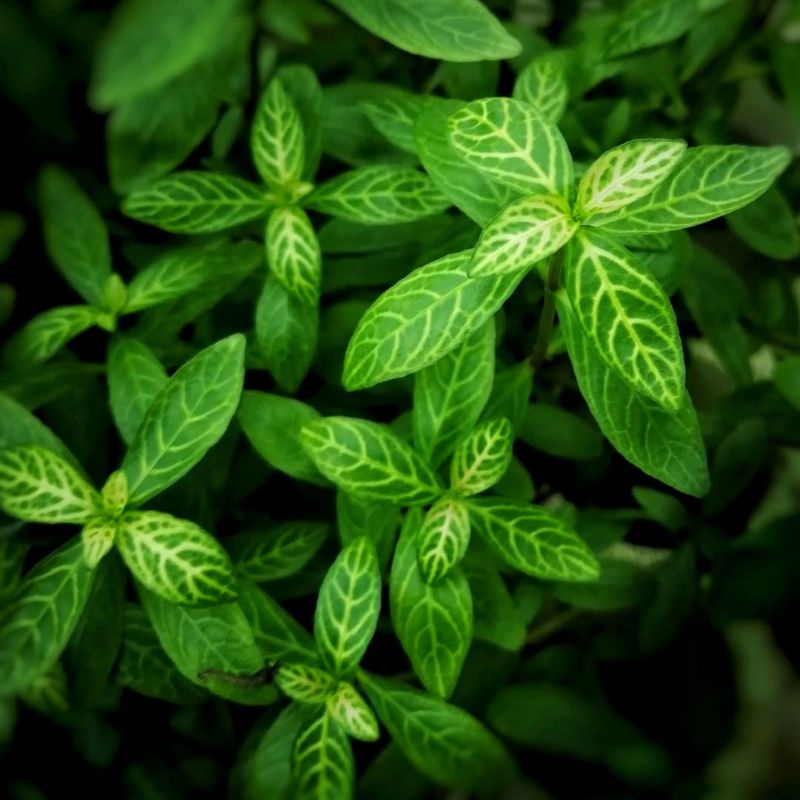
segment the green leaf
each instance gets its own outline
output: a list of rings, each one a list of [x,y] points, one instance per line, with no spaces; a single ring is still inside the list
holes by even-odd
[[[577,234],[567,247],[565,262],[565,286],[577,320],[598,353],[608,365],[636,391],[670,411],[676,412],[680,408],[685,390],[685,371],[681,342],[674,313],[668,297],[648,271],[629,251],[598,231],[584,229]]]
[[[189,605],[209,605],[234,599],[236,595],[232,566],[228,555],[214,538],[194,523],[159,511],[126,512],[119,520],[116,543],[123,560],[140,583],[167,601]]]
[[[454,453],[450,472],[452,489],[460,494],[471,495],[483,492],[498,482],[508,470],[512,455],[514,432],[510,422],[504,418],[495,418],[483,422],[459,444]]]
[[[683,157],[686,150],[686,143],[681,140],[659,139],[639,139],[622,144],[604,153],[590,165],[580,180],[575,207],[576,217],[589,222],[593,216],[615,212],[648,195],[667,178]]]
[[[107,279],[111,274],[111,259],[108,232],[105,224],[99,212],[74,179],[58,167],[48,166],[42,169],[40,177],[40,201],[43,230],[47,252],[70,285],[89,303],[100,307],[104,305],[104,287]]]
[[[337,688],[337,681],[331,674],[317,667],[303,664],[282,664],[275,677],[275,683],[284,694],[291,699],[302,703],[315,704],[325,703],[328,698],[333,695]]]
[[[561,196],[547,195],[535,195],[522,198],[511,203],[486,225],[475,248],[468,269],[471,278],[512,273],[527,269],[558,250],[568,242],[578,228],[578,224],[571,218],[568,203]]]
[[[333,4],[369,31],[405,51],[430,58],[456,62],[468,62],[516,57],[522,49],[520,43],[508,34],[498,20],[477,0],[439,0],[434,4],[421,0],[386,0],[377,4],[368,0],[333,0]]]
[[[173,233],[208,233],[220,231],[266,215],[269,208],[266,192],[256,184],[238,177],[207,172],[184,171],[167,176],[146,187],[134,190],[122,202],[122,211],[129,217]]]
[[[292,754],[292,772],[294,779],[294,800],[342,800],[352,797],[354,791],[355,769],[352,751],[346,731],[330,714],[325,707],[319,707],[307,718],[295,738]]]
[[[624,9],[617,24],[613,28],[607,42],[605,53],[606,58],[617,58],[650,47],[666,43],[678,38],[688,31],[700,16],[698,0],[633,0]]]
[[[455,687],[472,640],[472,598],[468,584],[461,569],[457,567],[434,585],[430,585],[424,580],[417,558],[417,539],[422,523],[422,516],[419,509],[410,509],[407,514],[395,553],[390,580],[390,600],[392,621],[396,634],[411,662],[415,672],[426,689],[443,698],[450,697]]]
[[[464,565],[474,603],[474,638],[508,651],[518,651],[523,647],[526,635],[526,627],[502,577],[497,570],[477,559],[468,559]]]
[[[562,51],[545,52],[531,60],[519,74],[513,88],[513,99],[529,103],[536,107],[548,122],[557,123],[563,115],[569,98],[569,87],[566,74],[565,55]]]
[[[473,251],[463,251],[446,256],[413,271],[377,299],[362,318],[348,346],[345,361],[343,382],[347,390],[364,388],[418,371],[431,365],[459,345],[467,336],[486,322],[512,293],[523,276],[523,272],[483,278],[470,278],[465,271]]]
[[[31,445],[0,449],[0,508],[11,516],[27,521],[49,523],[80,523],[103,511],[100,496],[86,481],[73,466],[56,453],[38,445]]]
[[[267,367],[281,388],[288,393],[295,393],[308,372],[316,352],[319,327],[319,312],[317,308],[299,300],[283,287],[274,275],[269,274],[265,281],[262,293],[257,303],[255,325],[257,342]]]
[[[316,211],[347,220],[369,224],[388,224],[409,222],[439,213],[448,208],[450,203],[426,175],[408,167],[383,165],[373,165],[359,168],[342,174],[325,182],[304,201],[306,205]]]
[[[373,636],[377,625],[381,601],[381,577],[374,543],[365,536],[353,541],[343,549],[328,571],[319,592],[314,623],[315,637],[323,663],[337,676],[347,675],[357,667]]]
[[[470,517],[474,528],[499,557],[523,573],[548,580],[569,581],[593,581],[599,576],[599,565],[591,550],[567,523],[544,508],[514,501],[495,498],[482,498],[469,500]]]
[[[4,349],[5,359],[13,366],[24,366],[28,367],[45,362],[58,352],[71,340],[83,332],[95,326],[101,319],[95,309],[87,306],[67,306],[53,308],[34,317],[8,341]]]
[[[399,89],[386,93],[385,97],[378,97],[366,101],[361,107],[377,131],[389,142],[402,150],[417,155],[414,133],[415,123],[419,116],[431,103],[431,97],[424,95],[419,95]]]
[[[758,253],[777,260],[790,260],[800,255],[800,231],[791,205],[776,187],[771,187],[766,193],[750,204],[728,216],[726,220],[729,226],[738,237]]]
[[[279,78],[273,78],[262,95],[257,107],[252,127],[250,144],[255,165],[262,178],[268,185],[277,189],[290,191],[303,175],[305,150],[303,126],[298,111]]]
[[[597,215],[591,224],[606,228],[611,232],[623,234],[656,233],[671,231],[696,225],[737,210],[761,196],[784,170],[792,157],[784,147],[749,147],[737,145],[706,145],[688,149],[675,169],[649,194],[609,215]]]
[[[603,451],[602,438],[596,428],[577,415],[557,406],[544,403],[532,403],[527,406],[518,429],[519,438],[532,447],[555,457],[573,460],[591,460],[599,457]]]
[[[93,573],[85,563],[80,540],[73,539],[40,561],[25,577],[13,601],[4,608],[0,626],[0,695],[13,695],[48,672],[61,654],[78,622],[88,599],[93,580]]]
[[[111,342],[108,355],[107,376],[109,391],[109,400],[114,421],[124,441],[129,444],[132,440],[149,406],[168,381],[167,373],[150,348],[136,339],[124,336],[116,336]]]
[[[371,538],[375,544],[382,573],[385,572],[395,544],[395,538],[400,520],[400,509],[392,502],[364,499],[338,489],[336,500],[336,521],[341,542],[344,547],[357,538],[364,536]]]
[[[281,67],[276,71],[275,75],[290,98],[299,115],[303,132],[305,157],[302,178],[307,181],[314,180],[321,156],[322,144],[322,129],[323,125],[322,112],[323,92],[314,70],[303,64],[289,64]]]
[[[265,531],[254,531],[239,535],[229,543],[237,573],[257,583],[273,581],[290,576],[300,571],[316,553],[331,533],[331,526],[323,522],[301,521],[279,523]]]
[[[272,211],[267,224],[266,239],[267,260],[271,271],[284,288],[297,299],[312,306],[316,306],[319,301],[322,267],[322,262],[319,244],[314,229],[305,212],[300,208],[293,206],[283,206]]]
[[[117,522],[103,517],[96,517],[90,519],[83,527],[81,531],[84,558],[88,566],[93,569],[97,567],[101,561],[114,546],[117,529]]]
[[[510,756],[499,740],[466,711],[425,693],[398,683],[361,672],[359,679],[380,719],[410,762],[425,775],[443,786],[465,790],[478,789],[487,794],[491,789],[497,791],[509,783],[514,775],[515,769]]]
[[[498,417],[505,417],[510,420],[514,429],[519,429],[533,390],[533,371],[530,364],[527,360],[502,370],[496,374],[490,397],[483,413],[483,418],[488,419]]]
[[[433,501],[442,491],[437,477],[410,447],[386,427],[374,422],[345,417],[327,417],[306,424],[301,433],[301,442],[321,473],[342,489],[364,498],[390,501],[398,505],[423,504]]]
[[[0,392],[0,449],[5,448],[26,445],[37,445],[53,452],[72,464],[77,466],[74,458],[65,445],[54,433],[26,408],[14,399]]]
[[[495,322],[490,319],[471,333],[455,348],[434,363],[418,372],[415,377],[413,403],[414,445],[418,452],[434,466],[438,466],[452,451],[456,445],[475,426],[490,395],[494,374],[495,346]]]
[[[237,333],[203,350],[178,369],[152,401],[127,451],[122,467],[128,479],[130,505],[138,505],[161,492],[189,471],[223,435],[238,405],[243,381],[244,337]]]
[[[339,682],[334,694],[326,699],[327,710],[331,717],[339,723],[349,736],[356,739],[369,742],[378,740],[380,734],[377,721],[373,712],[355,688],[347,682]]]
[[[558,129],[530,104],[508,98],[490,98],[470,103],[449,118],[448,129],[451,142],[462,158],[494,180],[500,181],[522,194],[565,194],[572,182],[572,161],[567,145]]]
[[[417,537],[417,546],[420,569],[426,582],[430,584],[436,583],[453,569],[463,558],[469,544],[470,534],[469,511],[464,501],[460,497],[447,495],[435,502],[426,513]]]
[[[580,328],[565,296],[557,295],[558,313],[570,357],[581,392],[601,430],[615,448],[629,461],[653,477],[687,494],[702,496],[709,488],[708,468],[699,425],[688,394],[684,392],[681,406],[676,413],[669,412],[631,390],[615,371],[609,369]]]

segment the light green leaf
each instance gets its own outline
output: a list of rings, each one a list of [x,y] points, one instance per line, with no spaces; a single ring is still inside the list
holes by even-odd
[[[454,491],[464,495],[473,495],[484,491],[498,482],[507,471],[511,460],[514,434],[511,424],[507,418],[496,418],[484,421],[458,445],[454,453],[450,469],[451,486]]]
[[[194,523],[160,512],[126,512],[119,520],[116,544],[123,559],[138,581],[149,590],[170,602],[188,605],[209,605],[234,599],[236,595],[232,566],[228,555],[214,538]]]
[[[328,571],[319,592],[317,603],[314,628],[316,640],[323,663],[337,676],[344,676],[352,672],[358,665],[371,640],[376,628],[381,605],[381,577],[374,543],[365,536],[353,541],[343,549]]]
[[[367,387],[415,372],[431,365],[459,345],[463,339],[490,319],[514,290],[525,272],[482,278],[470,278],[465,271],[473,251],[463,251],[446,256],[413,271],[377,299],[362,318],[348,346],[345,361],[343,381],[346,389],[353,390]]]
[[[419,371],[415,376],[413,406],[414,445],[417,451],[433,465],[438,466],[452,451],[458,442],[474,427],[490,395],[494,374],[495,348],[495,321],[490,319],[468,336],[455,348],[431,365]]]
[[[270,186],[279,190],[285,190],[291,195],[292,188],[303,176],[305,149],[303,127],[298,111],[279,78],[273,78],[262,95],[257,107],[251,134],[251,149],[255,165],[263,180]]]
[[[40,200],[44,238],[48,253],[69,284],[89,303],[102,307],[104,303],[103,290],[107,279],[111,274],[111,258],[107,228],[99,212],[74,179],[57,166],[44,167],[40,177]]]
[[[414,135],[414,128],[418,117],[432,102],[430,96],[416,94],[399,89],[386,93],[385,97],[371,98],[362,105],[362,109],[376,130],[389,142],[402,150],[416,155],[416,147]]]
[[[167,488],[190,470],[220,438],[226,430],[239,402],[244,374],[244,337],[236,333],[203,350],[177,370],[150,405],[127,451],[122,467],[127,476],[131,505],[140,504]]]
[[[325,703],[328,698],[333,695],[337,688],[337,681],[331,674],[317,667],[304,664],[289,664],[281,665],[275,677],[275,682],[279,689],[288,697],[301,703],[316,704]]]
[[[313,210],[339,218],[367,224],[387,224],[409,222],[439,213],[448,208],[450,203],[426,175],[408,167],[383,165],[371,165],[346,172],[324,183],[307,198],[305,204]]]
[[[122,211],[129,217],[174,233],[208,233],[220,231],[266,215],[269,208],[266,192],[256,184],[238,177],[207,172],[184,171],[167,176],[146,187],[134,190],[123,200]]]
[[[319,327],[319,309],[297,299],[270,272],[265,281],[262,293],[257,303],[255,325],[257,342],[267,367],[281,388],[288,393],[295,393],[308,372],[316,352]]]
[[[376,3],[372,0],[333,0],[333,4],[366,29],[401,49],[417,55],[454,62],[469,62],[516,57],[522,49],[520,43],[508,34],[500,23],[479,0],[438,0],[433,4],[424,0],[382,0]]]
[[[80,540],[73,539],[39,562],[25,577],[13,601],[4,608],[0,626],[0,696],[13,695],[48,672],[61,654],[78,622],[88,599],[94,575],[85,562]]]
[[[469,544],[470,530],[468,509],[462,498],[446,495],[435,502],[426,513],[417,537],[417,546],[420,569],[427,583],[434,584],[451,571],[463,558]]]
[[[280,283],[297,299],[315,307],[319,301],[322,265],[319,243],[312,225],[306,214],[301,208],[293,206],[283,206],[273,210],[269,217],[266,233],[267,260],[271,271]]]
[[[128,503],[128,492],[127,479],[124,473],[118,470],[114,472],[108,477],[101,490],[101,496],[103,507],[106,513],[110,518],[115,519],[121,515]]]
[[[9,515],[26,521],[49,523],[81,523],[102,512],[102,503],[99,495],[86,481],[73,466],[56,453],[38,445],[32,445],[0,449],[0,508]]]
[[[342,489],[365,498],[390,501],[398,505],[423,504],[433,501],[442,491],[438,479],[431,470],[407,444],[386,427],[374,422],[345,417],[327,417],[306,424],[301,433],[301,442],[319,470],[330,480]]]
[[[320,707],[304,722],[295,739],[292,754],[292,772],[294,779],[294,800],[344,800],[353,796],[354,791],[355,769],[352,751],[347,734],[344,729],[330,714],[325,707]]]
[[[525,503],[496,498],[481,498],[469,500],[470,517],[474,528],[499,557],[523,573],[548,580],[569,581],[593,581],[599,576],[599,565],[591,550],[566,522],[543,508]]]
[[[565,286],[577,320],[604,361],[637,392],[673,412],[680,408],[685,389],[685,370],[681,343],[674,312],[666,294],[644,265],[630,252],[600,231],[582,229],[567,246],[565,262]]]
[[[530,104],[508,98],[492,98],[471,102],[449,118],[448,129],[451,143],[467,163],[481,170],[488,176],[509,186],[522,194],[565,194],[572,182],[572,160],[565,141],[557,127],[546,120],[542,114]]]
[[[273,581],[292,575],[300,571],[317,552],[331,532],[331,526],[323,522],[301,521],[279,523],[266,531],[254,531],[237,536],[230,543],[233,561],[238,573],[257,583]]]
[[[430,695],[399,683],[361,672],[359,679],[380,719],[410,762],[426,776],[449,789],[481,790],[488,796],[493,796],[513,778],[515,769],[510,756],[500,741],[469,713]]]
[[[455,687],[472,640],[472,599],[468,583],[458,566],[434,585],[430,585],[424,580],[417,558],[417,539],[422,523],[422,515],[419,509],[410,509],[407,514],[395,553],[390,580],[390,600],[392,621],[396,634],[411,662],[415,672],[426,689],[442,698],[450,697]]]
[[[467,270],[472,278],[518,272],[531,267],[537,262],[557,251],[569,241],[579,226],[571,217],[569,207],[565,199],[555,195],[535,195],[522,198],[513,202],[492,219],[483,230]]]
[[[657,139],[641,139],[624,143],[604,153],[590,165],[580,180],[575,207],[576,217],[589,222],[593,216],[615,212],[648,195],[670,174],[680,161],[686,150],[686,143],[681,140]]]
[[[335,692],[332,696],[328,697],[326,702],[328,713],[339,723],[349,736],[362,741],[376,741],[380,735],[377,720],[373,712],[355,688],[351,684],[344,682],[339,682]]]
[[[104,517],[97,517],[89,520],[83,527],[81,531],[81,538],[84,558],[88,566],[92,569],[96,568],[100,562],[114,546],[117,527],[117,523]]]
[[[615,371],[609,369],[580,328],[565,296],[557,295],[557,309],[567,347],[581,392],[601,430],[615,448],[629,461],[653,477],[687,494],[702,496],[709,489],[709,477],[705,451],[696,415],[686,391],[677,413],[669,412],[631,390]]]
[[[536,57],[520,72],[514,85],[512,95],[514,99],[529,103],[536,107],[548,122],[557,123],[563,115],[569,98],[569,88],[566,75],[565,55],[562,51],[545,52]]]
[[[608,59],[620,57],[643,49],[670,42],[686,33],[700,16],[700,12],[698,0],[634,0],[623,9],[618,22],[611,30],[605,50],[605,55]]]
[[[129,444],[132,440],[149,406],[168,381],[167,373],[150,348],[136,339],[124,336],[116,336],[111,342],[108,355],[107,374],[111,411],[116,425],[124,441]]]
[[[623,234],[660,233],[697,225],[740,209],[763,194],[788,165],[791,155],[785,147],[749,147],[737,145],[706,145],[688,149],[672,173],[650,194],[608,215],[597,215],[591,224],[606,228],[611,232]]]

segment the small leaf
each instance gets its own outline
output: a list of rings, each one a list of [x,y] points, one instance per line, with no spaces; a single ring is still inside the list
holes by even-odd
[[[109,477],[101,490],[101,495],[103,506],[108,515],[114,518],[118,517],[125,508],[128,502],[128,492],[127,479],[123,471],[115,471]]]
[[[280,668],[276,674],[275,682],[279,689],[288,697],[301,703],[316,704],[325,703],[327,699],[333,695],[337,688],[337,681],[331,674],[317,667],[303,664],[281,664]]]
[[[531,104],[536,107],[548,122],[557,123],[563,115],[569,98],[569,88],[566,76],[565,57],[564,52],[554,51],[544,53],[534,58],[519,74],[513,88],[513,98]]]
[[[352,738],[367,742],[376,741],[380,735],[377,720],[373,712],[358,692],[351,684],[344,682],[339,682],[334,694],[327,698],[327,708],[328,712]]]
[[[599,566],[597,560],[583,540],[560,518],[540,507],[508,500],[493,498],[469,500],[470,517],[475,529],[498,556],[523,573],[548,580],[571,581],[593,581],[599,576]]]
[[[271,271],[286,290],[299,300],[315,307],[319,301],[322,265],[319,243],[313,228],[306,214],[302,209],[292,206],[278,207],[270,214],[267,226],[266,238],[267,260]]]
[[[352,751],[347,734],[344,729],[331,715],[325,707],[320,706],[304,722],[295,739],[292,754],[292,772],[294,779],[294,800],[338,800],[352,797],[354,791],[355,769]]]
[[[328,417],[306,424],[301,433],[301,441],[319,470],[330,480],[342,489],[362,497],[390,501],[398,505],[423,504],[434,500],[442,491],[439,481],[431,470],[408,445],[387,428],[377,423],[345,417]]]
[[[117,527],[117,523],[102,517],[98,517],[89,520],[81,530],[81,536],[84,558],[88,566],[92,569],[96,568],[99,563],[114,545]]]
[[[87,306],[66,306],[53,308],[35,316],[20,329],[6,344],[4,350],[5,359],[12,365],[24,366],[28,367],[45,362],[58,352],[71,340],[83,332],[97,325],[101,319],[97,311]]]
[[[469,545],[470,531],[468,508],[461,498],[446,495],[435,502],[426,513],[417,537],[417,546],[420,569],[427,583],[434,584],[451,571],[463,558]]]
[[[37,445],[0,449],[0,507],[9,515],[26,521],[49,523],[81,523],[102,512],[102,503],[99,495],[71,465],[56,453]]]
[[[208,605],[234,599],[236,595],[231,562],[227,554],[213,537],[194,523],[159,512],[126,512],[119,520],[116,543],[122,557],[135,576],[145,587],[170,602],[188,605]]]
[[[347,675],[357,667],[375,632],[381,603],[381,578],[374,544],[367,537],[355,540],[342,550],[328,571],[319,593],[316,610],[314,630],[320,654],[325,665],[337,676]]]
[[[484,421],[467,437],[457,447],[451,463],[451,486],[454,491],[466,495],[477,494],[491,487],[501,479],[508,469],[511,460],[514,432],[510,422],[503,417]]]

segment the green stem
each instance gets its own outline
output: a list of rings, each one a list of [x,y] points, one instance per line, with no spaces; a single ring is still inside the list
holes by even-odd
[[[540,643],[560,631],[583,613],[581,609],[573,608],[565,611],[555,616],[543,623],[530,630],[527,635],[525,641],[527,645]]]
[[[533,350],[529,359],[530,364],[535,371],[546,359],[555,319],[555,294],[560,284],[563,259],[563,248],[550,257],[544,289],[544,300],[536,339]]]

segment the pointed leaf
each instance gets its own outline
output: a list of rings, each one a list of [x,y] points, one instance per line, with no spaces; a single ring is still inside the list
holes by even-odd
[[[417,537],[417,546],[420,569],[426,582],[433,585],[450,572],[463,558],[469,544],[470,535],[469,512],[465,503],[461,498],[447,495],[436,501],[426,513]]]
[[[513,98],[531,104],[536,107],[548,122],[557,123],[563,115],[569,98],[569,88],[566,75],[565,56],[564,52],[554,51],[541,54],[532,60],[519,74],[513,88]]]
[[[294,779],[294,800],[342,800],[352,797],[354,791],[355,769],[352,751],[347,734],[344,729],[331,715],[325,707],[319,707],[306,720],[295,738],[292,754],[292,772]]]
[[[326,699],[328,713],[342,726],[350,737],[363,741],[376,741],[380,735],[377,720],[372,710],[353,686],[345,682],[339,682],[334,694]]]
[[[470,495],[482,492],[497,483],[507,471],[511,461],[514,432],[510,422],[504,418],[495,418],[483,422],[466,438],[460,443],[455,452],[451,464],[451,487],[461,494]]]
[[[273,209],[268,221],[266,236],[267,260],[271,271],[284,288],[299,300],[315,307],[319,301],[322,265],[319,243],[314,230],[305,212],[300,207],[286,206]]]
[[[96,568],[104,557],[114,546],[117,527],[116,522],[103,517],[98,517],[89,520],[80,531],[84,557],[87,564],[91,569]]]
[[[45,362],[58,352],[71,340],[83,332],[97,325],[101,318],[96,310],[86,306],[66,306],[51,309],[35,316],[16,333],[7,343],[4,349],[5,359],[12,365],[29,367]]]
[[[316,704],[325,703],[328,698],[334,694],[337,688],[337,681],[331,674],[317,667],[303,664],[282,664],[275,677],[275,682],[279,689],[288,697],[301,703]]]

